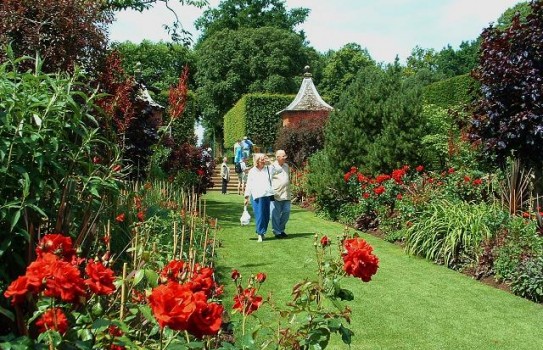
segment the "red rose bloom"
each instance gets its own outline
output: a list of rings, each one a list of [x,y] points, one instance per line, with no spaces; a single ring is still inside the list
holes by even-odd
[[[79,269],[70,263],[58,260],[50,266],[51,275],[47,276],[44,294],[46,296],[55,297],[68,302],[76,302],[80,296],[84,296],[86,292],[83,288],[84,282],[81,276]]]
[[[51,253],[56,255],[62,258],[66,261],[71,261],[73,256],[75,255],[75,251],[72,244],[72,240],[70,237],[59,234],[54,233],[52,234],[48,234],[42,237],[38,244],[36,248],[36,253],[38,258],[42,256],[45,253]]]
[[[389,180],[391,178],[390,175],[380,174],[375,179],[376,182],[380,184],[384,182]]]
[[[476,186],[481,185],[482,183],[482,179],[476,179],[474,180],[473,181],[473,185]]]
[[[266,279],[266,274],[259,272],[261,273],[257,273],[256,278],[256,279],[259,283],[263,283]]]
[[[109,295],[113,293],[116,289],[113,283],[115,279],[114,272],[110,269],[105,267],[102,263],[89,260],[85,269],[86,274],[89,278],[84,281],[91,291],[98,295]]]
[[[53,308],[46,311],[40,316],[36,322],[36,326],[37,326],[40,333],[46,332],[48,330],[55,330],[61,334],[65,334],[68,329],[68,321],[63,311],[59,308]]]
[[[323,236],[320,241],[321,246],[324,247],[329,246],[331,243],[328,237],[327,236]]]
[[[424,166],[420,165],[416,167],[416,171],[418,172],[422,172],[424,170]]]
[[[380,195],[385,192],[385,187],[383,186],[379,186],[375,188],[373,189],[375,190],[373,190],[375,194]]]
[[[183,281],[188,273],[187,266],[184,261],[180,260],[172,260],[164,267],[160,273],[160,276],[168,281],[179,282]]]
[[[165,285],[161,285],[154,289],[149,297],[149,304],[157,321],[163,329],[166,325],[173,330],[183,331],[188,329],[188,322],[189,318],[196,308],[192,291],[185,286],[172,281]]]
[[[123,213],[120,214],[114,219],[119,222],[124,222],[125,218],[125,214]]]
[[[137,217],[140,222],[143,222],[145,219],[145,214],[141,211],[140,211],[137,213]]]
[[[399,194],[398,193],[396,197],[398,200],[402,200],[403,199],[403,195],[400,193]]]
[[[366,193],[362,193],[364,194],[362,195],[364,199],[369,199],[371,195],[369,194],[371,193],[364,192]]]
[[[352,239],[348,239],[343,242],[343,246],[345,250],[342,254],[344,264],[343,268],[346,273],[355,277],[361,278],[365,282],[369,282],[372,276],[377,272],[379,261],[377,257],[372,253],[373,249],[366,241],[360,238],[354,238]]]
[[[223,306],[216,303],[207,303],[206,296],[201,292],[194,294],[196,307],[195,310],[190,316],[188,324],[188,332],[198,338],[201,338],[205,335],[216,335],[220,329],[222,322],[222,315],[224,310]]]
[[[109,325],[108,328],[108,332],[111,336],[115,337],[119,337],[123,335],[123,334],[122,330],[118,327],[114,325]]]
[[[241,294],[236,295],[234,298],[234,302],[233,309],[238,311],[246,315],[248,315],[255,311],[261,306],[262,302],[262,297],[255,295],[257,289],[253,288],[248,288],[243,290]]]
[[[27,293],[29,292],[28,285],[28,280],[26,276],[20,276],[11,283],[7,289],[4,294],[5,298],[13,297],[12,302],[11,300],[12,305],[18,304],[24,301]]]
[[[240,274],[238,270],[234,269],[231,274],[231,278],[235,281],[240,278],[241,275]]]

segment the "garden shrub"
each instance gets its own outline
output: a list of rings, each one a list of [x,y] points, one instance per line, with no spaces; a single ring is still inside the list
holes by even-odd
[[[275,144],[275,150],[281,149],[285,150],[288,156],[289,164],[292,164],[296,168],[301,168],[310,156],[322,148],[324,143],[324,131],[323,131],[325,120],[313,118],[309,120],[303,120],[294,127],[281,127],[278,129],[278,133]]]
[[[75,237],[77,242],[88,242],[98,227],[106,224],[101,219],[103,213],[112,206],[112,199],[122,187],[121,180],[128,170],[121,165],[120,152],[116,145],[101,134],[96,119],[95,95],[86,96],[86,81],[81,72],[76,72],[71,76],[64,74],[44,74],[41,70],[41,60],[11,58],[0,66],[0,164],[0,197],[2,201],[0,208],[0,229],[3,235],[0,241],[0,289],[21,272],[28,260],[33,256],[32,249],[41,232],[51,230]],[[32,61],[36,71],[18,72],[18,65],[23,62]],[[7,325],[0,324],[0,329],[10,329]],[[82,220],[73,220],[76,216]]]
[[[543,256],[537,257],[529,257],[521,261],[511,276],[511,290],[515,294],[538,303],[543,302]]]
[[[471,103],[476,99],[478,89],[480,84],[468,74],[465,74],[436,82],[426,86],[423,89],[424,104],[433,104],[443,108],[448,108],[460,105],[466,105]]]
[[[449,267],[457,268],[477,261],[480,254],[480,246],[483,241],[492,238],[507,218],[507,214],[494,205],[484,203],[472,204],[461,201],[435,200],[424,211],[418,214],[417,221],[405,229],[405,238],[406,250],[411,254],[419,255],[435,262],[444,264]]]
[[[494,259],[493,269],[495,274],[495,278],[499,281],[511,282],[519,264],[526,258],[531,257],[536,258],[543,257],[543,238],[536,233],[536,229],[535,222],[518,216],[513,216],[508,222],[504,229],[503,237],[496,245],[493,251]]]

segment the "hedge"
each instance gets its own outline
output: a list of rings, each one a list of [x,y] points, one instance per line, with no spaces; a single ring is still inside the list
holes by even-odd
[[[424,104],[433,104],[441,107],[446,108],[463,104],[467,104],[473,101],[477,96],[481,85],[468,74],[464,74],[430,84],[423,89]]]
[[[248,136],[252,141],[264,151],[272,148],[275,142],[277,130],[281,124],[281,118],[277,113],[289,105],[296,95],[263,94],[259,93],[244,95],[226,114],[224,118],[224,135],[225,149],[229,149],[236,141],[244,136]]]

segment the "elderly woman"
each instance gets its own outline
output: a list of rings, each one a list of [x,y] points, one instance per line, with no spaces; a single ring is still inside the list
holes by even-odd
[[[247,182],[244,195],[246,196],[244,202],[247,206],[250,197],[251,199],[256,226],[256,232],[258,236],[258,242],[262,242],[266,233],[268,227],[268,223],[270,219],[270,201],[274,194],[272,186],[272,178],[275,173],[278,173],[284,171],[280,168],[275,168],[271,165],[266,165],[270,162],[265,154],[257,153],[254,158],[254,165],[248,172]]]

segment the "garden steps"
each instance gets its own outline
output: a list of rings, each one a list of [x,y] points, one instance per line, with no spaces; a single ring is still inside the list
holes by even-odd
[[[222,183],[220,174],[221,168],[221,164],[217,164],[213,172],[212,179],[214,186],[211,188],[207,189],[207,191],[216,192],[221,192],[221,185]],[[230,170],[230,180],[227,186],[227,193],[232,194],[237,194],[237,188],[238,182],[237,175],[234,171],[234,166],[229,164]]]

